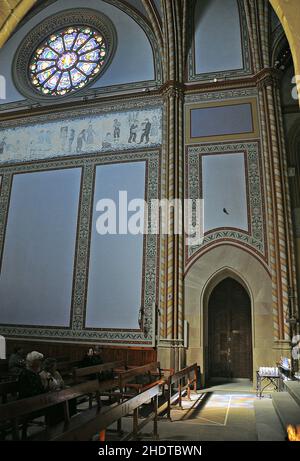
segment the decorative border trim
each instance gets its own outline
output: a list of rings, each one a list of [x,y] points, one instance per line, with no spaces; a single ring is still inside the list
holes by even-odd
[[[80,197],[80,208],[76,248],[72,303],[72,317],[71,328],[59,327],[52,327],[5,325],[1,325],[0,331],[3,335],[24,338],[37,338],[46,340],[81,341],[95,341],[105,344],[120,344],[125,345],[136,344],[150,346],[153,340],[153,303],[157,302],[157,290],[159,273],[158,269],[159,247],[159,236],[149,234],[144,242],[144,278],[143,282],[144,288],[143,296],[144,314],[144,331],[119,329],[103,330],[96,328],[84,328],[84,317],[86,298],[86,292],[88,280],[89,240],[91,225],[90,217],[92,212],[93,195],[93,186],[96,166],[113,163],[141,161],[146,162],[147,196],[149,200],[160,198],[160,150],[152,150],[134,152],[110,153],[83,157],[57,160],[31,162],[26,164],[5,166],[0,169],[0,174],[3,178],[0,199],[1,206],[0,221],[0,254],[3,254],[5,229],[7,220],[12,174],[80,167],[83,169]]]
[[[240,88],[216,90],[207,92],[199,93],[190,93],[185,95],[185,104],[216,102],[230,100],[239,100],[239,102],[243,102],[247,98],[251,98],[258,97],[258,87],[253,87],[251,88],[246,88],[242,89]]]
[[[162,109],[162,98],[157,97],[155,98],[137,98],[131,101],[119,99],[99,104],[99,103],[78,108],[70,107],[67,110],[60,107],[56,110],[50,113],[46,107],[42,114],[32,116],[30,114],[21,117],[1,121],[1,129],[10,128],[14,128],[22,126],[26,126],[54,121],[62,121],[70,119],[70,116],[73,119],[77,118],[95,116],[103,114],[134,110],[151,109]]]
[[[186,143],[188,144],[204,142],[211,142],[212,139],[218,141],[231,141],[247,139],[257,139],[259,136],[259,131],[258,108],[257,98],[251,98],[247,99],[246,99],[232,101],[232,100],[221,101],[217,104],[214,102],[210,102],[198,104],[186,104],[185,130],[186,136]],[[223,134],[220,135],[216,134],[208,136],[198,137],[191,137],[191,114],[192,110],[198,109],[209,108],[215,108],[227,106],[236,106],[248,103],[251,107],[252,131],[243,133],[233,133],[225,135]]]
[[[249,232],[238,229],[213,229],[206,233],[203,244],[194,247],[186,246],[185,253],[185,265],[190,266],[193,260],[198,259],[199,255],[205,252],[209,246],[226,241],[236,241],[248,248],[262,259],[264,263],[268,263],[268,254],[266,237],[266,233],[264,193],[260,149],[260,142],[255,142],[234,143],[226,144],[216,143],[208,145],[187,146],[186,151],[186,197],[190,199],[195,200],[202,197],[202,188],[201,165],[203,155],[226,154],[239,153],[244,152],[247,162],[247,199],[249,210]]]
[[[243,69],[236,69],[199,74],[196,73],[195,56],[195,31],[194,20],[195,14],[193,2],[190,2],[189,7],[190,9],[188,30],[190,31],[190,38],[188,42],[192,44],[188,56],[188,62],[187,67],[188,77],[187,75],[188,82],[203,82],[210,81],[212,77],[220,79],[229,79],[233,80],[241,78],[241,76],[252,75],[252,65],[247,22],[243,2],[242,0],[237,0],[240,19],[241,43],[242,47],[243,63]]]

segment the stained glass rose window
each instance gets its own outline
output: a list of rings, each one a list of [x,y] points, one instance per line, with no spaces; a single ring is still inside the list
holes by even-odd
[[[117,45],[117,33],[111,20],[101,12],[86,8],[80,8],[66,10],[50,16],[32,28],[23,39],[14,56],[12,73],[16,87],[25,98],[44,103],[74,95],[78,96],[89,93],[89,88],[101,77],[112,61]]]
[[[29,75],[31,83],[41,94],[55,96],[62,96],[83,88],[94,79],[96,78],[106,60],[108,48],[107,44],[103,36],[98,32],[89,27],[69,27],[69,28],[49,36],[35,51],[29,65]]]

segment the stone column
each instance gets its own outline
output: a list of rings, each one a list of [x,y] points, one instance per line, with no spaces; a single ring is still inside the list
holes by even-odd
[[[259,103],[263,148],[263,155],[265,175],[265,184],[267,207],[267,227],[269,254],[269,263],[271,271],[272,281],[275,349],[279,349],[277,355],[290,353],[290,339],[291,333],[289,324],[286,320],[290,317],[293,307],[290,293],[296,293],[295,260],[291,215],[290,196],[288,185],[287,164],[283,130],[283,125],[278,84],[278,73],[271,67],[269,46],[270,42],[269,6],[267,0],[246,0],[245,5],[255,72],[261,73],[262,77],[258,84],[259,92]]]
[[[162,0],[163,14],[164,54],[164,73],[166,81],[163,89],[165,122],[164,130],[163,167],[164,177],[163,181],[164,197],[171,201],[184,199],[183,174],[184,148],[183,131],[184,91],[183,83],[184,75],[184,54],[186,7],[186,3],[178,0]],[[171,208],[168,225],[169,234],[162,237],[161,258],[163,270],[161,288],[160,306],[162,311],[161,320],[160,339],[158,347],[159,358],[164,364],[177,369],[182,365],[183,327],[183,288],[184,260],[183,256],[184,248],[184,238],[182,234],[176,234],[177,223],[175,222],[176,216],[173,209]]]

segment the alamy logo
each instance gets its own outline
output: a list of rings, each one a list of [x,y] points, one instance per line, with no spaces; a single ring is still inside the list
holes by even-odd
[[[203,200],[199,199],[193,200],[190,199],[182,200],[177,199],[171,200],[164,199],[160,200],[155,199],[148,202],[142,199],[136,199],[128,200],[128,196],[127,191],[119,191],[118,203],[111,199],[105,198],[96,202],[96,210],[97,214],[96,225],[96,230],[99,235],[123,235],[127,234],[136,235],[140,234],[144,235],[148,234],[161,235],[184,235],[188,246],[194,246],[203,244],[204,232],[204,205]]]

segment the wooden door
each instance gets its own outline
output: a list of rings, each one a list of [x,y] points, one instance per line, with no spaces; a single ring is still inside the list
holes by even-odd
[[[209,366],[209,378],[247,378],[252,379],[252,351],[251,328],[251,304],[250,299],[245,289],[239,283],[232,279],[228,278],[221,282],[213,291],[210,298],[208,310],[209,320],[208,334]]]

